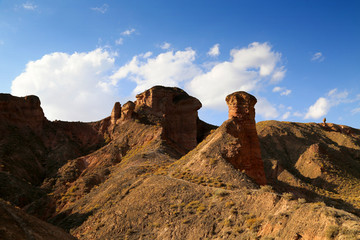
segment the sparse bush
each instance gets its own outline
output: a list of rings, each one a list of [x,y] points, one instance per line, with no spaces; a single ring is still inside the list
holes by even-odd
[[[184,219],[182,222],[185,224],[189,224],[190,223],[190,219]]]
[[[287,200],[291,200],[294,199],[294,195],[293,194],[289,192],[290,193],[284,193],[282,196],[283,198]]]
[[[209,159],[209,164],[213,166],[214,165],[216,164],[218,160],[213,158]]]
[[[155,229],[156,228],[160,227],[160,223],[156,222],[152,223],[152,225]]]
[[[229,192],[225,190],[221,189],[216,190],[214,193],[217,197],[218,196],[223,197],[229,195]]]
[[[228,227],[232,226],[232,223],[230,219],[225,219],[224,222],[224,226]]]
[[[257,231],[259,227],[260,227],[263,220],[258,218],[250,218],[246,220],[246,224],[249,229],[253,231]]]
[[[212,196],[213,195],[209,192],[207,192],[207,194],[206,192],[204,196],[207,197],[207,198]]]
[[[325,237],[330,240],[330,239],[334,239],[339,233],[339,226],[335,225],[330,225],[332,226],[328,226],[325,233]]]
[[[199,214],[203,213],[206,209],[205,205],[201,203],[198,207],[197,210],[197,214]]]
[[[299,204],[303,204],[306,203],[306,199],[302,198],[299,198],[298,201]]]
[[[263,238],[261,239],[263,240],[275,240],[275,238],[266,236]]]
[[[269,185],[263,185],[261,186],[260,187],[260,191],[263,192],[273,192],[273,188]]]
[[[230,211],[234,214],[237,215],[238,213],[238,212],[237,208],[234,208]]]
[[[225,207],[230,208],[236,204],[234,202],[230,200],[231,201],[227,201],[225,204]]]

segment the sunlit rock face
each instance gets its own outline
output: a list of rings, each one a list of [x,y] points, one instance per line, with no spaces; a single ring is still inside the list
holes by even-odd
[[[135,102],[135,111],[139,114],[149,115],[153,117],[153,121],[155,121],[162,125],[164,129],[164,137],[170,141],[174,142],[185,150],[188,151],[194,148],[197,144],[197,123],[198,115],[197,111],[202,106],[199,100],[189,95],[184,91],[178,88],[156,86],[136,96],[137,100]]]
[[[229,108],[229,119],[222,124],[225,124],[227,133],[235,137],[237,141],[228,145],[224,153],[224,157],[237,169],[244,170],[247,175],[253,179],[259,184],[263,185],[266,184],[266,180],[263,163],[261,156],[260,145],[256,129],[255,120],[255,109],[254,107],[257,101],[255,97],[245,92],[240,91],[230,94],[225,98]]]

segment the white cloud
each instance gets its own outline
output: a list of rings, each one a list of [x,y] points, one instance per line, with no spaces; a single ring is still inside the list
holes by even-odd
[[[208,107],[220,109],[226,109],[226,105],[224,100],[227,95],[235,91],[239,91],[240,90],[250,92],[259,90],[264,83],[273,83],[272,79],[274,75],[278,75],[279,71],[284,72],[284,68],[280,64],[281,54],[273,51],[268,43],[260,43],[254,42],[247,47],[240,49],[235,49],[231,50],[231,60],[218,63],[212,69],[205,73],[197,76],[189,82],[186,86],[190,93],[199,98],[205,107]],[[283,78],[278,78],[277,81],[279,81]]]
[[[171,46],[171,44],[167,42],[164,42],[161,46],[160,44],[160,48],[164,50],[166,50],[170,48]]]
[[[305,116],[305,119],[318,119],[327,114],[331,107],[331,105],[329,101],[325,98],[321,97],[315,102],[315,104],[309,107],[308,111]]]
[[[152,56],[153,53],[149,51],[149,52],[144,53],[146,54],[140,55],[144,58],[150,58],[148,57]]]
[[[102,49],[97,49],[91,52],[70,54],[58,52],[45,55],[39,60],[29,62],[26,66],[25,71],[13,80],[11,89],[13,95],[21,96],[33,94],[40,97],[46,117],[53,121],[55,119],[68,120],[93,121],[109,115],[112,106],[115,101],[114,94],[114,89],[108,88],[108,77],[113,69],[114,65],[114,59],[110,53]]]
[[[133,27],[132,29],[125,30],[125,31],[121,33],[121,35],[126,36],[128,36],[132,34],[136,31]]]
[[[258,97],[258,101],[256,105],[255,104],[256,114],[260,115],[266,119],[273,119],[278,117],[279,115],[279,114],[275,106],[272,105],[268,100],[264,98]]]
[[[108,10],[109,6],[110,5],[104,4],[100,7],[95,7],[91,8],[91,10],[99,12],[103,14]]]
[[[101,48],[90,52],[69,54],[59,52],[45,55],[41,59],[28,63],[24,72],[15,79],[12,84],[12,94],[21,95],[35,94],[41,98],[46,116],[50,119],[73,120],[89,121],[96,120],[109,115],[112,106],[115,101],[115,90],[120,91],[120,86],[129,86],[126,80],[133,81],[136,85],[133,89],[132,94],[136,94],[156,85],[184,87],[192,95],[200,99],[204,107],[223,110],[227,109],[225,98],[230,93],[241,90],[251,92],[256,92],[274,83],[273,79],[275,75],[279,76],[276,81],[281,81],[286,71],[280,62],[281,54],[273,51],[268,43],[259,43],[255,42],[244,48],[230,50],[231,57],[230,61],[217,62],[206,68],[195,62],[196,52],[190,48],[180,51],[167,51],[154,56],[152,52],[143,53],[135,56],[126,64],[119,67],[115,71],[115,60],[114,55]],[[266,99],[256,96],[259,100],[256,106],[257,113],[265,118],[277,118],[286,111],[277,108]],[[135,31],[129,29],[129,34]],[[283,92],[287,91],[284,87]]]
[[[317,52],[314,54],[313,55],[311,59],[311,61],[315,61],[320,62],[324,61],[325,58],[321,52]]]
[[[201,70],[193,63],[195,59],[195,51],[189,48],[184,51],[169,51],[165,53],[162,53],[150,59],[151,53],[142,54],[134,57],[129,63],[121,67],[111,78],[114,82],[112,84],[116,85],[120,79],[129,79],[137,84],[137,85],[133,92],[138,93],[143,91],[156,85],[177,86],[182,82],[191,80],[195,76],[201,73]]]
[[[117,45],[122,45],[123,43],[123,38],[120,38],[116,40],[115,43]]]
[[[360,107],[354,109],[350,112],[354,115],[360,113]]]
[[[318,119],[324,116],[329,112],[331,108],[340,104],[341,103],[348,102],[349,100],[347,99],[348,95],[347,91],[340,92],[339,93],[337,89],[333,89],[328,92],[327,97],[321,97],[311,106],[309,108],[304,118],[307,119]]]
[[[289,111],[285,113],[284,113],[281,118],[283,119],[281,120],[285,120],[289,118],[291,114],[291,112]]]
[[[279,94],[282,96],[289,96],[287,95],[291,94],[292,91],[288,89],[287,89]]]
[[[288,89],[277,86],[278,87],[274,87],[272,91],[275,92],[280,92],[280,95],[283,96],[289,96],[287,95],[291,94],[292,91]]]
[[[27,2],[21,5],[21,6],[23,9],[33,11],[37,9],[37,5],[34,4],[29,2]]]
[[[293,116],[298,117],[303,117],[304,115],[304,114],[297,111],[293,113]]]
[[[207,54],[210,56],[215,57],[219,56],[220,55],[220,51],[219,46],[220,46],[219,44],[215,44],[212,48],[211,47]]]

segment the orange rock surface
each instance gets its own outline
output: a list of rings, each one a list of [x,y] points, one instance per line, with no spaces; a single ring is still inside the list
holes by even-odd
[[[136,96],[137,99],[135,103],[137,109],[139,109],[147,115],[151,115],[160,122],[164,129],[164,137],[169,140],[174,142],[187,151],[193,149],[197,144],[197,123],[198,115],[197,111],[202,106],[199,100],[189,95],[184,91],[178,88],[175,88],[156,86]]]
[[[257,101],[255,97],[245,92],[241,91],[230,94],[225,98],[229,108],[229,120],[223,123],[226,124],[226,131],[231,135],[237,138],[239,140],[227,146],[225,157],[236,169],[244,170],[247,175],[256,181],[259,185],[265,185],[267,181],[265,175],[263,162],[261,156],[260,144],[256,130],[255,117],[255,109],[254,107]]]

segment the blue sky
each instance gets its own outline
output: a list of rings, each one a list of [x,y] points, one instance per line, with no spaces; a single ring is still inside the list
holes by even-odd
[[[0,0],[0,91],[19,96],[34,94],[40,96],[46,116],[50,119],[94,121],[110,115],[114,101],[124,102],[135,99],[136,94],[156,84],[180,87],[201,100],[203,107],[199,113],[200,117],[208,122],[219,125],[227,118],[227,109],[224,99],[226,95],[244,89],[258,98],[256,121],[272,119],[301,122],[321,122],[324,116],[330,122],[360,128],[360,1],[255,1],[208,1],[165,1],[161,0],[105,1],[78,0],[26,1]]]

